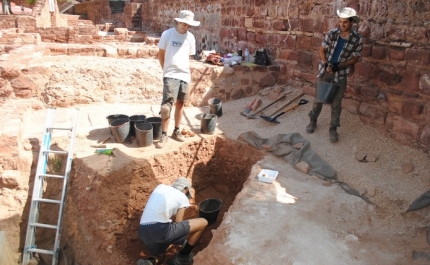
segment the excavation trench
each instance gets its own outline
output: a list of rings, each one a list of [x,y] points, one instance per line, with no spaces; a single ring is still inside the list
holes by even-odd
[[[170,184],[179,176],[186,176],[192,179],[194,191],[191,207],[187,209],[185,218],[199,217],[198,203],[208,198],[217,198],[222,200],[223,204],[216,221],[208,227],[200,243],[193,251],[197,253],[206,247],[212,239],[213,229],[217,229],[244,183],[249,177],[252,167],[264,154],[243,143],[218,136],[211,137],[187,143],[175,151],[144,158],[138,158],[130,156],[121,150],[116,151],[113,156],[95,154],[89,157],[75,158],[70,178],[64,217],[61,242],[62,250],[60,261],[69,264],[74,261],[78,264],[133,264],[140,258],[149,254],[138,237],[139,220],[144,206],[152,190],[160,183]],[[47,183],[45,196],[53,198],[59,196],[60,184],[54,181]],[[38,246],[51,245],[54,237],[52,233],[38,232]],[[42,208],[40,219],[48,223],[56,222],[52,211]],[[50,160],[50,170],[54,170],[60,163],[57,157]],[[172,245],[167,252],[167,258],[177,252],[177,246]]]

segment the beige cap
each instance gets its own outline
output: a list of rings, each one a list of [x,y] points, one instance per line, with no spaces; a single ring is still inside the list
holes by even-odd
[[[189,179],[184,177],[180,177],[172,184],[172,188],[173,187],[181,191],[182,191],[186,188],[188,188],[188,192],[186,195],[189,199],[192,198],[191,193],[191,187],[192,189],[191,183]]]

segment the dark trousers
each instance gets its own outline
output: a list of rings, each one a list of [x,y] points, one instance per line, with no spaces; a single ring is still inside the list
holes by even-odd
[[[339,88],[333,101],[331,105],[331,116],[330,127],[340,127],[340,117],[342,109],[341,102],[346,89],[347,82],[347,78],[345,78],[336,83],[333,80],[333,83],[338,84]],[[308,115],[311,119],[318,119],[322,109],[323,103],[314,100],[311,110]],[[332,82],[333,78],[334,78],[334,74],[326,73],[324,77],[317,79],[322,82],[325,78],[325,82]]]

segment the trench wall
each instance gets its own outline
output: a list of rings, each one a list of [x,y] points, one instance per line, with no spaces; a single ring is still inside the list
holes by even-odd
[[[106,168],[97,171],[89,167],[90,156],[74,160],[74,168],[71,175],[65,212],[62,240],[67,246],[68,255],[74,257],[75,262],[82,264],[131,264],[135,262],[137,254],[143,250],[137,233],[140,217],[143,208],[152,190],[160,183],[169,184],[176,179],[178,175],[187,176],[192,179],[193,187],[196,191],[211,187],[218,183],[228,184],[229,192],[234,194],[238,193],[249,176],[252,166],[264,156],[263,152],[256,150],[244,143],[236,141],[227,141],[221,137],[216,136],[186,144],[174,152],[145,159],[137,159],[124,153],[117,153],[119,163],[114,163]],[[191,199],[192,206],[190,210],[196,211],[195,200]],[[109,159],[102,158],[99,163],[103,163]],[[243,157],[243,153],[249,154]]]
[[[187,8],[195,12],[196,20],[202,21],[201,26],[190,29],[196,35],[198,49],[215,49],[223,53],[231,51],[235,44],[243,49],[248,46],[252,54],[256,49],[263,47],[267,50],[274,63],[285,66],[285,75],[276,83],[284,83],[300,87],[311,96],[315,92],[317,65],[320,60],[317,52],[325,32],[335,27],[338,19],[335,11],[346,6],[355,8],[362,20],[357,29],[364,39],[364,44],[361,61],[355,65],[355,73],[349,78],[348,89],[343,102],[343,108],[360,116],[363,121],[376,127],[383,133],[399,142],[428,152],[430,144],[430,55],[429,43],[430,25],[428,18],[430,2],[425,0],[399,2],[354,0],[346,1],[266,1],[262,0],[216,1],[205,0],[197,1],[186,0],[179,2],[171,0],[163,1],[147,1],[142,4],[143,29],[160,32],[174,25],[174,19],[180,10]]]

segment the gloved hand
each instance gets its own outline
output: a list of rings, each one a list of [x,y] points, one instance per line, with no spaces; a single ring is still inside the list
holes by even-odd
[[[342,69],[342,66],[341,68],[340,63],[334,63],[330,65],[331,70],[334,72],[336,72]]]

